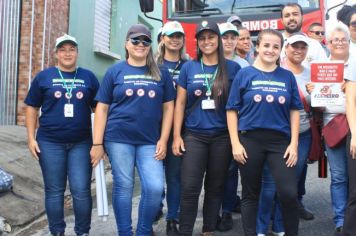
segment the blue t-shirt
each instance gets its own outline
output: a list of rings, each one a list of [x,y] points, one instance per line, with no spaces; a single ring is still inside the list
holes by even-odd
[[[74,85],[72,91],[72,97],[69,102],[73,105],[74,117],[65,117],[64,112],[64,108],[68,101],[65,95],[67,91],[57,68],[51,67],[38,73],[32,82],[31,86],[25,101],[26,104],[33,107],[41,107],[41,115],[39,119],[39,127],[37,133],[37,140],[40,140],[59,143],[73,143],[82,141],[87,139],[91,139],[91,122],[90,117],[91,111],[91,107],[95,107],[96,103],[94,98],[99,87],[99,83],[96,77],[91,71],[78,67],[76,77],[75,72],[61,72],[69,89],[75,77]]]
[[[180,72],[178,83],[179,86],[187,90],[187,103],[185,109],[185,128],[193,132],[200,133],[212,134],[226,131],[227,129],[226,112],[224,104],[219,104],[216,109],[202,110],[202,100],[207,99],[205,81],[205,75],[208,78],[212,78],[217,68],[217,65],[210,66],[204,65],[202,70],[200,61],[194,60],[193,61],[189,61],[184,64]],[[230,84],[241,67],[235,61],[226,60],[226,66],[228,79]]]
[[[156,144],[160,136],[160,129],[163,111],[163,103],[174,100],[176,95],[170,74],[166,68],[160,68],[161,74],[161,80],[157,81],[147,74],[148,70],[148,66],[137,67],[129,65],[125,60],[112,66],[107,70],[96,98],[97,101],[110,105],[105,132],[104,139],[106,141],[131,144]]]
[[[301,110],[303,107],[299,94],[297,84],[294,75],[289,71],[278,66],[273,72],[263,72],[252,66],[250,66],[240,70],[233,82],[226,108],[228,110],[237,110],[239,113],[239,120],[238,129],[241,131],[248,130],[252,130],[260,128],[271,129],[282,132],[290,136],[291,131],[290,122],[290,110]]]
[[[163,66],[167,67],[168,70],[173,80],[174,87],[176,88],[176,86],[180,73],[180,71],[183,65],[186,61],[184,60],[180,60],[177,62],[169,61],[165,59],[163,59]]]

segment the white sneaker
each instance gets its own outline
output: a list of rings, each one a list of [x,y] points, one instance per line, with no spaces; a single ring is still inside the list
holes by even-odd
[[[267,236],[264,234],[259,234],[256,236]]]
[[[272,232],[272,235],[277,236],[284,236],[285,234],[285,232]]]

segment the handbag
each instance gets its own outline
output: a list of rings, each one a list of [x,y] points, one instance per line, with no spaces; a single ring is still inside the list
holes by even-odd
[[[324,126],[322,130],[322,134],[327,145],[331,148],[337,147],[346,137],[349,131],[349,127],[346,116],[345,114],[338,114],[328,123]]]
[[[299,88],[299,86],[298,85],[299,94],[303,104],[304,108],[304,110],[308,113],[313,115],[310,119],[311,141],[310,151],[309,152],[308,159],[313,162],[316,161],[321,160],[326,157],[325,156],[324,147],[323,145],[321,131],[322,117],[320,112],[313,111],[307,102],[302,92]]]

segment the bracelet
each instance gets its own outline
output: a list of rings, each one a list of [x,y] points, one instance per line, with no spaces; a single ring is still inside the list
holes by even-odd
[[[103,146],[103,144],[92,144],[92,146]]]

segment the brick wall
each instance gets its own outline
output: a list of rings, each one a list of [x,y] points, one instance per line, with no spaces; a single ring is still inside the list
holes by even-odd
[[[28,91],[30,82],[38,72],[47,67],[55,65],[54,55],[53,51],[56,38],[63,34],[68,32],[69,12],[69,4],[70,0],[34,0],[34,6],[32,6],[32,0],[22,0],[22,11],[20,39],[19,60],[18,93],[17,118],[17,125],[24,125],[25,119],[25,107],[24,100]],[[34,17],[32,37],[32,44],[31,43],[31,35],[32,9],[34,9]],[[30,55],[32,47],[32,54]]]

